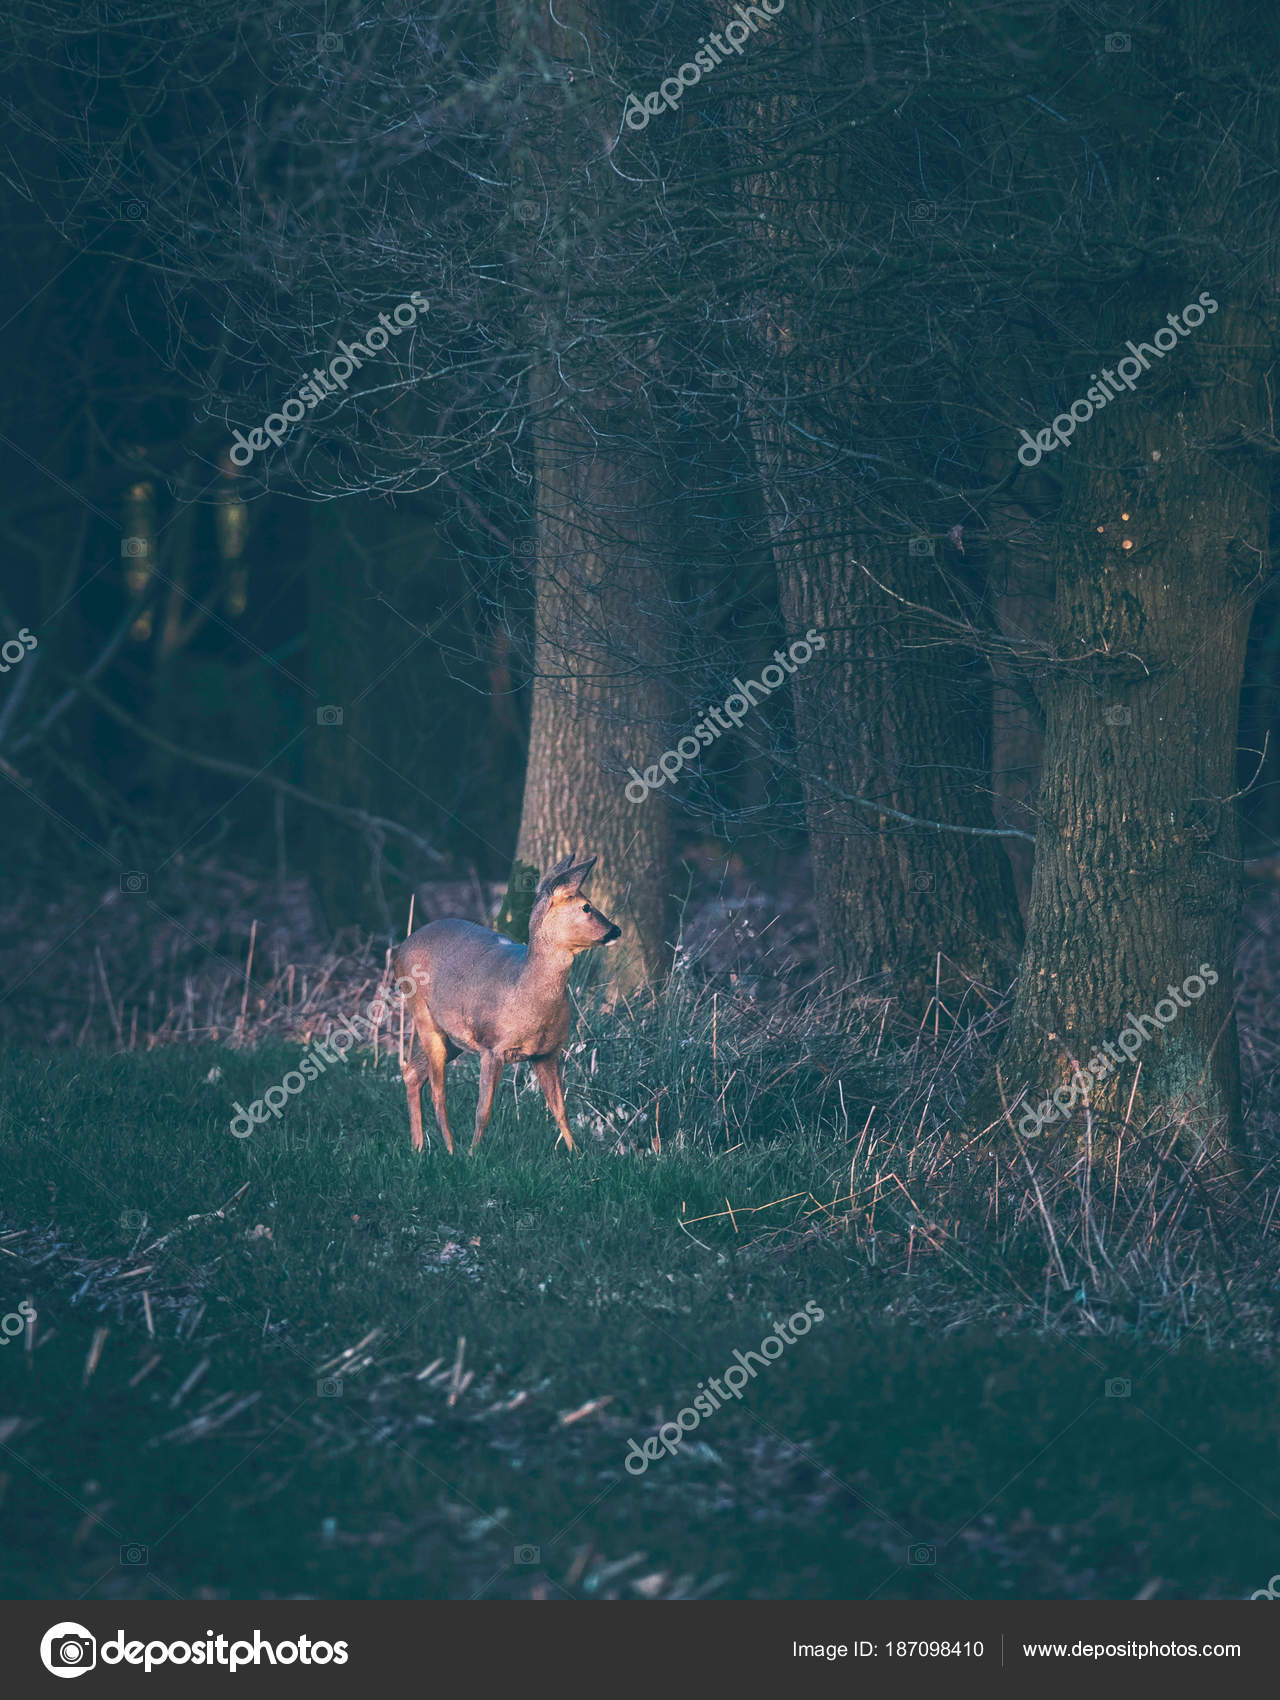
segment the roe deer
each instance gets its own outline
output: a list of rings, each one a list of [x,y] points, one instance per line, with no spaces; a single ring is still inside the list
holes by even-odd
[[[459,919],[440,919],[417,930],[392,953],[399,981],[411,980],[414,988],[406,998],[422,1051],[415,1057],[412,1044],[402,1067],[408,1098],[413,1150],[423,1150],[421,1087],[428,1079],[436,1118],[448,1152],[454,1152],[445,1096],[445,1065],[464,1049],[480,1053],[480,1087],[472,1149],[478,1144],[489,1121],[498,1080],[506,1063],[530,1059],[550,1111],[570,1151],[575,1148],[565,1113],[560,1058],[571,1026],[567,983],[577,953],[619,939],[622,931],[583,897],[582,887],[597,858],[578,864],[571,854],[551,869],[539,886],[530,918],[527,948],[479,924]]]

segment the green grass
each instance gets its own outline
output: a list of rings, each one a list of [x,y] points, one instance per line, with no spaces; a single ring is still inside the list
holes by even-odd
[[[1168,1295],[1071,1295],[1053,1275],[1032,1210],[1006,1198],[1001,1226],[945,1218],[948,1197],[923,1174],[927,1143],[860,1140],[861,1118],[841,1125],[834,1077],[761,1047],[737,1057],[720,1029],[715,1082],[697,1025],[601,1041],[570,1059],[570,1114],[586,1123],[582,1158],[559,1151],[541,1099],[505,1082],[479,1154],[412,1156],[399,1077],[357,1063],[314,1083],[247,1141],[228,1136],[231,1103],[255,1098],[296,1062],[297,1048],[171,1048],[148,1055],[10,1054],[0,1074],[0,1313],[36,1304],[35,1349],[0,1347],[1,1595],[14,1596],[629,1597],[696,1593],[779,1598],[1132,1596],[1155,1579],[1160,1596],[1246,1596],[1280,1564],[1280,1471],[1271,1416],[1280,1400],[1275,1365],[1227,1345],[1209,1351],[1193,1308],[1184,1331],[1171,1326]],[[826,1318],[638,1480],[622,1469],[628,1437],[642,1438],[810,1299]],[[635,1079],[668,1079],[658,1156]],[[450,1069],[453,1121],[461,1136],[474,1104],[474,1066]],[[922,1213],[895,1206],[875,1170],[899,1173]],[[335,1371],[324,1365],[377,1329],[367,1346]],[[609,1404],[566,1426],[563,1415],[604,1397]],[[936,1548],[935,1564],[908,1563],[912,1544]],[[129,1545],[149,1548],[148,1566],[119,1562]],[[460,1338],[464,1387],[449,1403]],[[1130,1397],[1107,1397],[1110,1378],[1129,1380]],[[861,1097],[847,1072],[844,1110]]]

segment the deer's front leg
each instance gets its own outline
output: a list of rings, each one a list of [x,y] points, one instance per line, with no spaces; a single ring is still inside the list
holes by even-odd
[[[554,1055],[538,1059],[533,1064],[534,1073],[541,1087],[549,1109],[570,1152],[576,1150],[566,1117],[563,1093],[560,1055]]]
[[[496,1088],[503,1069],[503,1063],[494,1052],[481,1052],[479,1094],[474,1135],[471,1147],[473,1151],[479,1143],[490,1119]]]

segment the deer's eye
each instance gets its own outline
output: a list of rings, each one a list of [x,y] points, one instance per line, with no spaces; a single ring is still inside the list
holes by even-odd
[[[589,903],[584,903],[583,908],[583,912],[589,914],[591,911],[591,907]]]

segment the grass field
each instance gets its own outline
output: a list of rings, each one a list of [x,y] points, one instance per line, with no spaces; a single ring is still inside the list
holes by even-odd
[[[161,1048],[149,1054],[10,1053],[0,1075],[0,1313],[31,1301],[36,1323],[0,1350],[1,1594],[18,1597],[1019,1597],[1245,1596],[1280,1568],[1280,1464],[1274,1428],[1280,1378],[1260,1343],[1275,1333],[1274,1267],[1190,1221],[1148,1233],[1142,1211],[1173,1210],[1156,1191],[1128,1212],[1129,1183],[1098,1203],[1097,1244],[1073,1233],[1069,1184],[1037,1201],[1029,1184],[992,1194],[982,1162],[939,1123],[918,1130],[911,1093],[883,1056],[844,1067],[789,1056],[773,1035],[734,1045],[686,1008],[637,1027],[597,1023],[566,1069],[581,1158],[557,1149],[541,1099],[505,1078],[490,1132],[476,1156],[411,1155],[399,1075],[354,1058],[245,1141],[228,1136],[232,1102],[256,1098],[297,1062],[297,1046]],[[825,1317],[639,1477],[623,1469],[625,1453],[810,1300]],[[465,1129],[475,1092],[474,1064],[451,1069],[454,1128]],[[669,1091],[634,1102],[642,1060]]]

